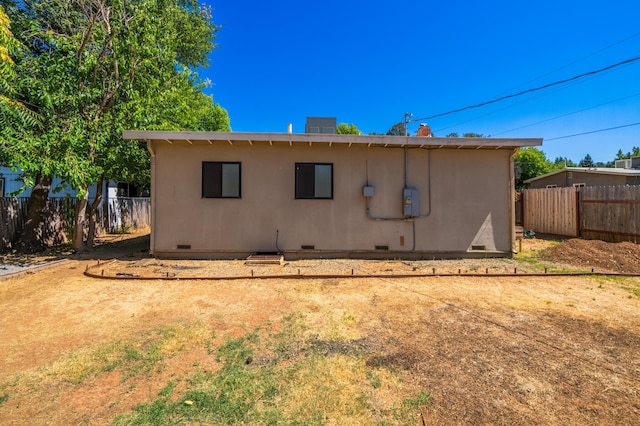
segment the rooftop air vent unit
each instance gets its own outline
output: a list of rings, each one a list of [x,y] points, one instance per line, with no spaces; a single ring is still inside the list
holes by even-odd
[[[632,159],[624,159],[620,160],[616,160],[615,163],[615,168],[620,168],[627,169],[632,167]]]
[[[632,157],[630,160],[631,164],[630,167],[636,169],[636,168],[640,168],[640,156],[635,156],[637,157]]]
[[[337,121],[335,117],[306,117],[305,133],[336,134]]]

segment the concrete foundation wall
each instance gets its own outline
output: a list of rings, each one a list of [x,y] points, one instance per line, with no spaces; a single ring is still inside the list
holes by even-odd
[[[150,144],[155,156],[152,163],[153,252],[157,255],[183,255],[197,257],[239,257],[248,253],[277,251],[305,256],[330,256],[333,252],[375,257],[386,253],[414,257],[451,253],[470,254],[510,254],[512,249],[512,214],[511,149],[433,149],[409,148],[405,184],[419,191],[421,217],[405,220],[381,220],[393,218],[403,219],[402,195],[405,182],[405,149],[358,146],[252,145],[183,145],[154,141]],[[202,161],[241,162],[241,199],[202,198]],[[333,199],[295,199],[295,162],[333,163]],[[373,186],[375,194],[369,199],[369,215],[377,220],[367,217],[367,199],[361,193],[365,184]],[[313,246],[315,250],[303,250],[301,246]],[[181,250],[177,246],[191,246]]]

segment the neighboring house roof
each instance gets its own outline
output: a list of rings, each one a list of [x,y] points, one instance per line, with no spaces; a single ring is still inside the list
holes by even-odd
[[[611,168],[598,168],[594,167],[590,168],[580,167],[567,167],[562,169],[542,175],[532,178],[528,179],[523,182],[530,183],[551,176],[561,174],[565,172],[577,172],[593,174],[599,174],[623,176],[628,176],[632,177],[636,176],[640,176],[640,169]]]
[[[511,148],[530,146],[539,146],[543,143],[541,138],[448,138],[404,136],[369,135],[319,134],[268,133],[246,132],[203,132],[181,131],[147,131],[125,130],[122,137],[127,140],[164,140],[169,144],[176,143],[199,144],[242,144],[267,143],[271,145],[275,143],[302,144],[307,144],[311,146],[315,144],[337,144],[350,146],[361,145],[382,147],[459,148],[488,149]]]

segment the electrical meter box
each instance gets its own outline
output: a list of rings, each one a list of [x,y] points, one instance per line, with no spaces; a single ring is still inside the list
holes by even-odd
[[[419,193],[418,189],[414,188],[404,188],[403,193],[403,212],[404,216],[413,217],[420,216],[420,212]]]
[[[373,197],[375,193],[374,187],[369,185],[365,185],[367,186],[363,186],[363,196],[366,197]]]

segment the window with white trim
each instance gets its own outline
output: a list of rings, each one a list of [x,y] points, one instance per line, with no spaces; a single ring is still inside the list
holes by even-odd
[[[202,162],[202,198],[241,198],[241,162]]]
[[[333,199],[333,163],[295,163],[295,199]]]
[[[585,183],[574,183],[573,186],[575,188],[581,187],[585,187],[586,186]]]

